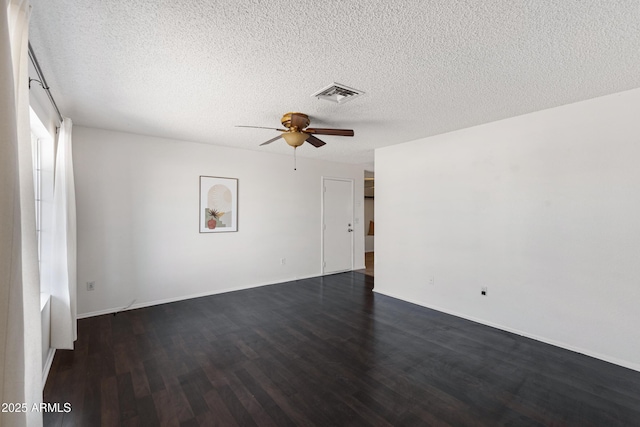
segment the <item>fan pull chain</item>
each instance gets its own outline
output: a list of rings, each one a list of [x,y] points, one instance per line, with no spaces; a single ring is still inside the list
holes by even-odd
[[[297,167],[296,162],[297,164],[296,151],[297,151],[296,148],[298,147],[294,147],[294,171],[297,170]]]

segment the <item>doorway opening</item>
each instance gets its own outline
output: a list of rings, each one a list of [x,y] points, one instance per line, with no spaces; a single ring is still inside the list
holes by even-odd
[[[365,263],[366,269],[361,272],[374,277],[374,261],[375,257],[374,253],[375,247],[375,235],[374,231],[375,227],[375,208],[374,203],[375,181],[375,173],[372,171],[365,171],[364,180],[364,209],[365,259]]]

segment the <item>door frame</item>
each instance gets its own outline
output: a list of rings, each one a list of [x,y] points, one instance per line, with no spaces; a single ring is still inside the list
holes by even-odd
[[[352,271],[354,267],[355,256],[354,252],[355,226],[354,222],[355,214],[355,188],[354,186],[355,182],[353,178],[346,178],[325,176],[321,176],[321,219],[320,223],[321,239],[321,257],[320,261],[321,273],[323,275],[327,274],[325,270],[324,237],[325,239],[325,218],[324,214],[325,200],[325,181],[329,180],[336,181],[342,181],[350,183],[351,190],[350,194],[352,207],[351,211],[351,225],[354,230],[351,234],[350,244],[351,246],[351,265],[350,270],[344,270],[347,271]],[[338,272],[332,272],[328,274],[333,274]]]

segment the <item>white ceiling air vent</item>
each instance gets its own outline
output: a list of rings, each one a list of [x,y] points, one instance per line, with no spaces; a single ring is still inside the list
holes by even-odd
[[[364,94],[365,92],[334,82],[334,83],[330,85],[311,95],[311,96],[340,104],[351,100]]]

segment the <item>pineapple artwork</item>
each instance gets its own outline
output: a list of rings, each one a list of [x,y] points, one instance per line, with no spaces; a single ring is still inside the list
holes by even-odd
[[[200,233],[238,232],[238,178],[227,178],[201,175],[199,189],[200,196],[199,209],[199,229]]]
[[[207,223],[207,228],[211,229],[215,229],[217,225],[218,220],[220,219],[221,213],[214,209],[211,209],[207,208],[206,210],[206,214],[205,218],[208,218]]]
[[[232,194],[230,189],[226,186],[222,184],[216,184],[209,188],[207,195],[207,206],[205,209],[205,221],[207,229],[225,228],[232,225],[224,221],[226,219],[231,218],[232,202]]]

